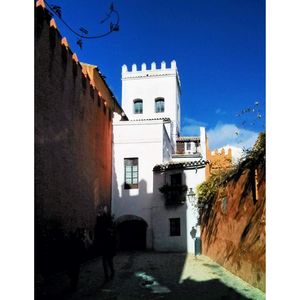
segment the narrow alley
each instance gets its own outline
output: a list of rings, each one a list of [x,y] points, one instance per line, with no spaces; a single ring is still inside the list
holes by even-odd
[[[69,292],[69,280],[66,274],[62,273],[50,279],[46,285],[41,281],[37,286],[36,295],[38,300],[54,299],[75,300],[84,299],[88,300],[101,299],[115,299],[119,300],[142,299],[184,299],[223,300],[228,299],[232,300],[239,299],[243,300],[250,299],[256,300],[265,299],[265,294],[232,274],[206,256],[196,256],[180,253],[133,252],[129,253],[119,253],[115,258],[115,264],[116,274],[114,279],[105,284],[101,257],[93,260],[84,264],[81,269],[77,292]]]
[[[193,10],[185,3],[177,4],[173,1],[142,1],[108,6],[99,8],[97,1],[55,5],[45,0],[36,0],[34,13],[34,193],[29,197],[34,197],[34,287],[36,300],[165,299],[203,300],[265,299],[266,267],[266,180],[264,66],[264,40],[253,39],[254,48],[239,49],[239,55],[232,55],[227,42],[214,45],[210,39],[221,32],[220,41],[224,41],[224,23],[211,26],[216,13],[235,30],[226,32],[226,37],[234,36],[229,45],[250,43],[249,36],[255,37],[264,30],[264,2],[244,11],[245,4],[224,7],[205,1],[195,1]],[[81,21],[100,20],[96,12],[104,13],[108,10],[102,22],[109,24],[108,32],[97,36],[98,27],[82,28]],[[236,29],[243,14],[252,21],[245,28],[247,35],[236,36]],[[261,67],[255,85],[249,85],[250,80],[239,75],[247,75],[254,66]],[[123,33],[100,43],[89,44],[88,40],[100,38],[123,29]],[[194,23],[204,11],[203,6],[207,8],[202,24]],[[253,61],[248,59],[260,49],[261,59]],[[67,19],[74,21],[79,33],[68,24]],[[192,42],[185,41],[186,31],[193,38]],[[249,66],[238,59],[243,54]],[[177,27],[183,18],[182,31]],[[225,73],[220,78],[220,65]],[[125,27],[118,23],[123,18]]]

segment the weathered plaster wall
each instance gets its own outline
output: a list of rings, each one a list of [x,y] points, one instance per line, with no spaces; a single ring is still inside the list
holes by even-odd
[[[36,8],[35,31],[35,193],[36,229],[46,231],[52,227],[59,227],[65,232],[80,227],[92,230],[94,226],[97,212],[100,206],[110,206],[111,191],[112,135],[112,124],[111,99],[104,99],[109,96],[109,92],[103,86],[100,94],[99,87],[92,82],[77,59],[68,46],[66,39],[61,37],[54,21],[41,5]]]
[[[217,148],[215,151],[210,151],[208,148],[207,155],[207,159],[210,161],[209,168],[210,173],[217,172],[221,170],[227,169],[231,167],[232,167],[232,152],[230,147],[227,152],[223,149],[220,151],[219,152]]]
[[[256,184],[254,174],[247,170],[241,175],[237,181],[231,180],[223,191],[219,191],[219,197],[208,214],[208,212],[203,216],[202,225],[202,253],[210,257],[230,271],[261,290],[265,291],[265,172],[263,168],[258,169]],[[254,188],[257,184],[257,190]]]

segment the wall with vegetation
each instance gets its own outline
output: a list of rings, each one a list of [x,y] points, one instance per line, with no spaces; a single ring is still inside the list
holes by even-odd
[[[210,257],[230,271],[261,290],[265,291],[265,176],[265,135],[260,135],[259,139],[254,147],[238,165],[230,171],[220,174],[212,176],[205,184],[198,186],[198,198],[205,203],[202,212],[201,224],[202,230],[202,253]]]

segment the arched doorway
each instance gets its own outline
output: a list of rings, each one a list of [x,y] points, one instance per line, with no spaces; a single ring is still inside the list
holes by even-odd
[[[125,251],[136,250],[146,250],[146,240],[147,224],[145,220],[139,217],[131,215],[127,215],[121,217],[116,220],[118,240],[118,248]]]

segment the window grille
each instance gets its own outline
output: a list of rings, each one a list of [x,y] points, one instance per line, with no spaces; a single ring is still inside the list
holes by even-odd
[[[141,99],[137,99],[135,100],[134,101],[134,114],[142,114],[143,112],[143,101]]]
[[[170,236],[180,236],[180,218],[171,218],[169,219],[170,225]]]
[[[124,185],[125,189],[131,189],[138,188],[138,158],[125,158],[124,161],[124,169],[125,177],[124,175],[125,181]]]
[[[155,101],[155,112],[158,113],[164,112],[164,98],[157,98]]]

